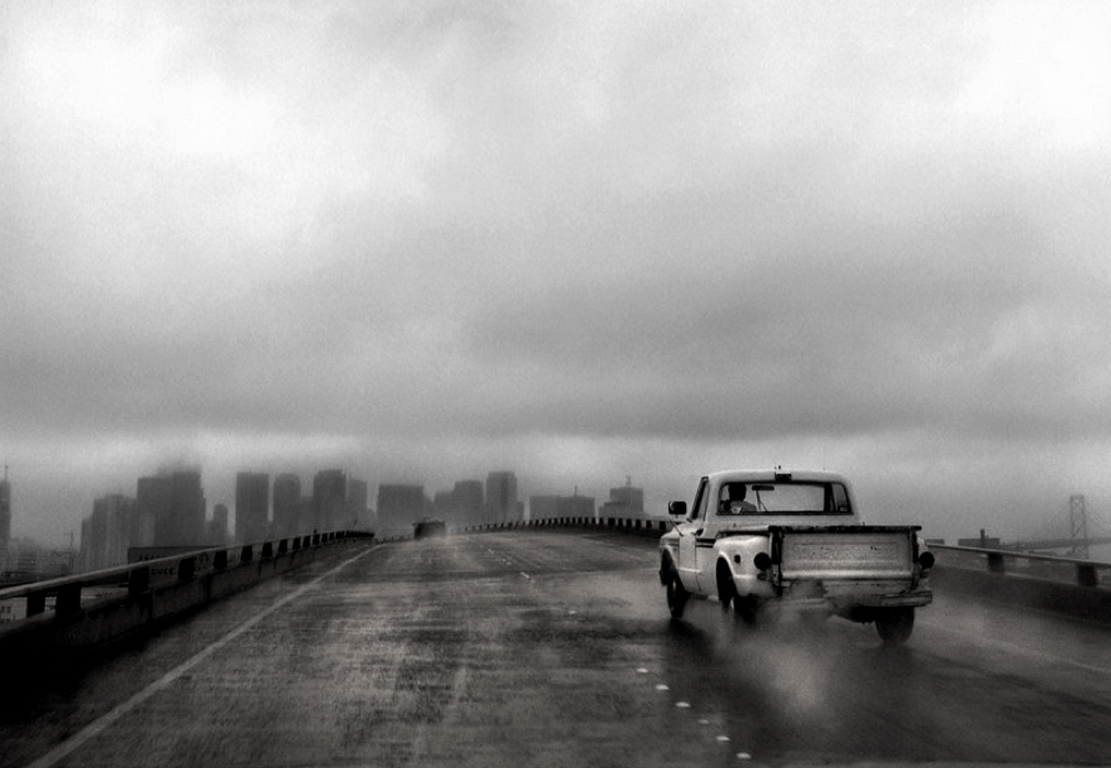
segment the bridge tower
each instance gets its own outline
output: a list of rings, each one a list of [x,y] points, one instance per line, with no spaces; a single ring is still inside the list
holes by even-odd
[[[1070,556],[1077,559],[1088,559],[1090,555],[1088,540],[1088,524],[1085,497],[1081,494],[1070,495],[1069,503],[1070,533],[1071,538],[1074,542],[1070,552]]]

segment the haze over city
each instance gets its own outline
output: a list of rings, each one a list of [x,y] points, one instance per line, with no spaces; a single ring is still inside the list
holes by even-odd
[[[922,523],[929,537],[1036,533],[1050,516],[1066,516],[1069,494],[1085,493],[1090,514],[1111,520],[1111,98],[1111,6],[1101,3],[437,3],[189,4],[8,2],[0,6],[0,448],[12,482],[12,534],[64,545],[103,493],[134,493],[136,478],[176,464],[201,467],[208,504],[232,504],[237,471],[311,473],[336,466],[370,483],[422,483],[430,494],[499,468],[515,471],[522,495],[581,491],[600,498],[631,475],[650,514],[663,514],[668,498],[688,498],[699,474],[730,467],[822,467],[847,473],[870,520]]]

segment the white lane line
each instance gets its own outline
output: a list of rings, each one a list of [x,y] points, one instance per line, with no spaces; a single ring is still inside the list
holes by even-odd
[[[287,595],[202,650],[152,683],[51,750],[28,765],[27,768],[50,768],[111,726],[121,718],[153,696],[170,685],[186,672],[193,668],[224,646],[250,629],[263,619],[318,585],[322,581],[378,548],[374,546],[349,559]]]

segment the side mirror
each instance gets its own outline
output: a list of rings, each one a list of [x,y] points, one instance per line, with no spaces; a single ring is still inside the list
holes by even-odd
[[[681,517],[685,518],[687,515],[687,506],[685,501],[672,501],[668,503],[668,512],[671,517]]]

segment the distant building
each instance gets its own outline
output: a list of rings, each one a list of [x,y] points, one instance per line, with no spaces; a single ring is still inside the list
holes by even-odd
[[[383,484],[379,486],[377,498],[377,515],[376,536],[382,537],[407,536],[413,534],[413,524],[424,517],[429,516],[432,510],[431,504],[425,495],[422,485]]]
[[[644,489],[631,486],[631,478],[627,478],[626,486],[610,489],[610,499],[601,506],[600,515],[604,517],[644,517]]]
[[[238,472],[236,482],[235,541],[239,543],[250,543],[262,541],[268,538],[270,532],[269,509],[270,504],[269,487],[269,475],[265,473]]]
[[[200,470],[182,470],[139,479],[136,497],[137,514],[134,523],[132,546],[200,546],[206,544],[206,502],[201,484]]]
[[[486,483],[486,505],[487,513],[485,522],[497,524],[519,520],[523,519],[523,506],[518,500],[517,480],[514,473],[510,471],[489,472]]]
[[[556,495],[534,495],[529,497],[529,519],[534,521],[549,520],[559,517],[560,504],[559,503],[560,497]]]
[[[168,520],[171,514],[171,498],[173,489],[169,476],[140,477],[137,482],[136,501],[136,512],[132,522],[131,546],[140,547],[154,546],[157,538],[159,520],[163,520],[162,526],[164,530],[168,527]]]
[[[589,518],[593,519],[595,516],[595,499],[592,497],[581,496],[577,492],[571,496],[563,496],[559,498],[559,509],[558,516],[564,518]]]
[[[484,502],[483,482],[476,480],[456,481],[452,490],[437,493],[433,502],[433,515],[447,524],[449,528],[456,528],[477,525],[483,522]]]

